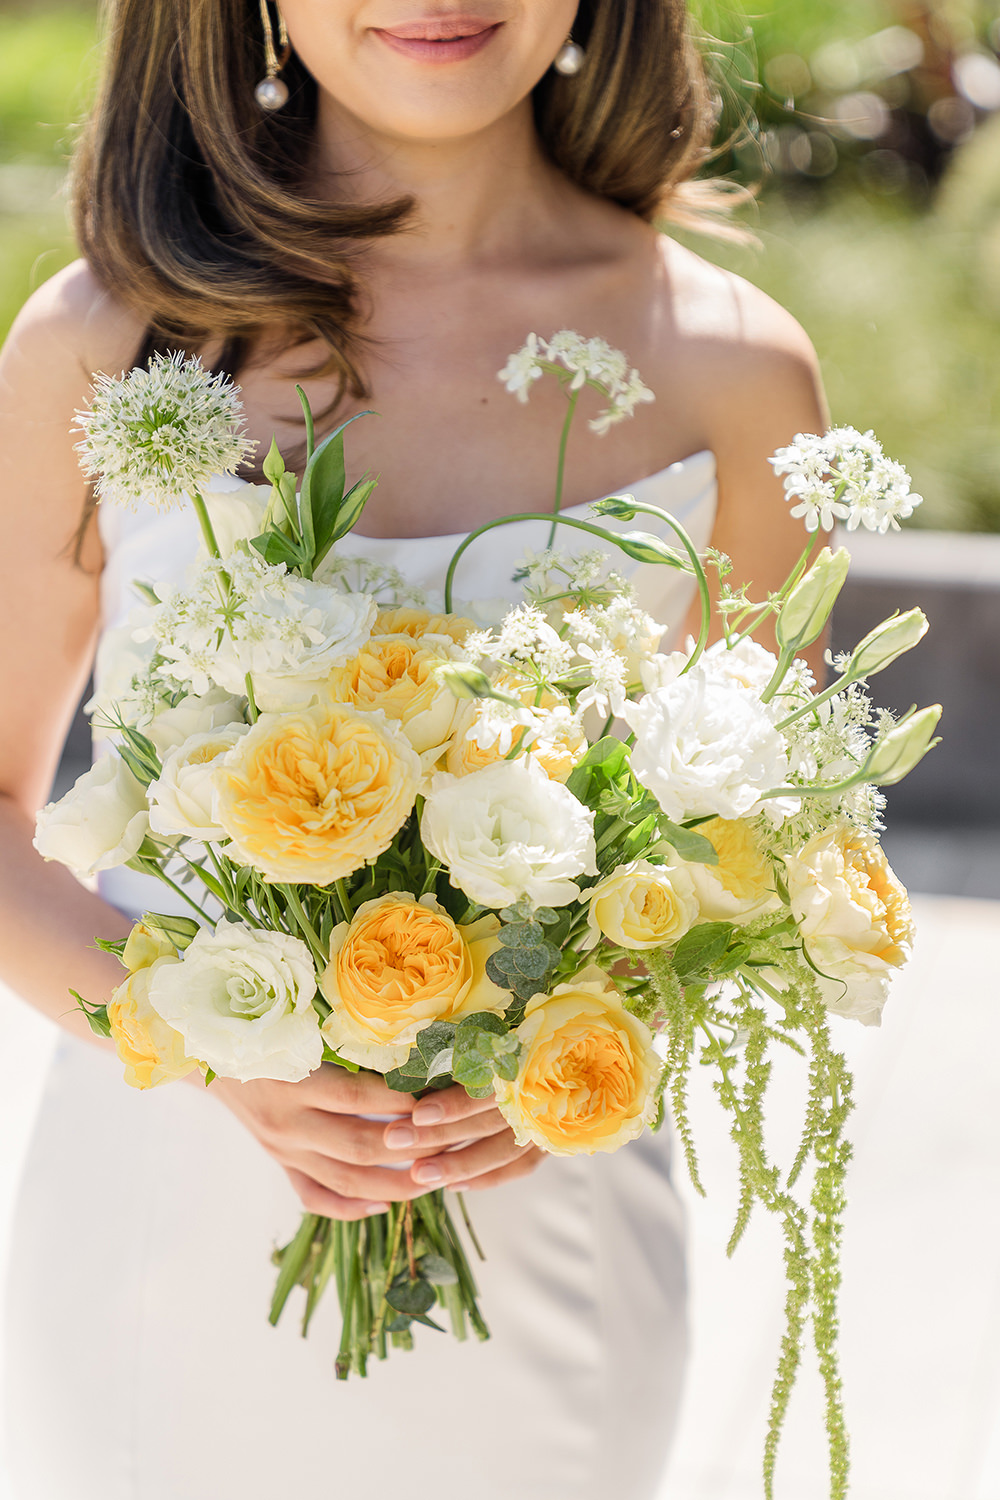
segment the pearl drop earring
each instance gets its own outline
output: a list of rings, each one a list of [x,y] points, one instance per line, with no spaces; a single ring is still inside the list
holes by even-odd
[[[585,60],[585,50],[573,40],[569,35],[557,54],[553,64],[555,70],[564,76],[571,77],[579,73]]]
[[[291,47],[284,18],[278,10],[280,54],[276,48],[268,4],[268,0],[259,0],[263,28],[266,65],[266,76],[255,88],[255,99],[260,109],[267,113],[278,111],[287,103],[289,96],[288,86],[278,75],[291,56]]]

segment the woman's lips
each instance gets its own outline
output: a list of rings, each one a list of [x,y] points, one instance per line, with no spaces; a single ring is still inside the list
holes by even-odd
[[[375,35],[395,51],[414,60],[435,63],[458,61],[471,57],[486,47],[500,28],[501,23],[491,23],[473,18],[455,17],[430,21],[401,24],[391,29],[373,28]]]

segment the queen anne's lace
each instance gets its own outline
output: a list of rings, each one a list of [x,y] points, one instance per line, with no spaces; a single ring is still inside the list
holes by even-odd
[[[587,339],[573,330],[560,330],[548,342],[532,332],[522,348],[511,355],[498,376],[508,390],[523,403],[527,401],[531,386],[546,371],[558,372],[560,367],[569,373],[568,389],[575,393],[588,383],[600,389],[608,399],[609,405],[588,424],[595,433],[604,434],[612,425],[633,415],[637,406],[655,400],[654,393],[643,383],[636,369],[630,369],[625,355],[600,338]]]
[[[872,431],[862,434],[851,427],[833,428],[823,435],[797,434],[792,444],[777,451],[769,461],[777,474],[783,476],[786,497],[793,502],[791,515],[802,518],[808,530],[831,529],[837,520],[845,522],[849,531],[862,527],[880,533],[899,528],[899,522],[910,517],[923,498],[910,490],[910,476],[902,465],[886,457]]]
[[[154,356],[148,369],[137,368],[121,378],[97,375],[91,409],[77,414],[76,426],[84,433],[77,447],[86,476],[95,481],[98,498],[133,509],[146,501],[162,511],[181,504],[189,493],[202,491],[214,475],[234,473],[256,446],[242,434],[243,410],[236,387],[222,374],[211,375],[197,358],[187,359],[177,353]]]

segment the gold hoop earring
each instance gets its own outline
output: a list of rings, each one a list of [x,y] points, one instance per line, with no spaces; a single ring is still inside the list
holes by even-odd
[[[561,75],[569,77],[577,75],[580,71],[585,60],[585,51],[578,43],[574,42],[570,33],[554,59],[553,66]]]
[[[263,29],[266,66],[266,76],[255,88],[255,100],[262,111],[269,113],[279,110],[287,103],[289,96],[288,86],[278,75],[288,62],[292,51],[284,17],[276,6],[279,24],[278,43],[276,48],[268,0],[260,0],[260,10]]]

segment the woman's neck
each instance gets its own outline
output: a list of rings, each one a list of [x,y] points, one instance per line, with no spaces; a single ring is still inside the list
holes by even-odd
[[[376,266],[390,274],[421,274],[499,261],[521,260],[544,248],[566,216],[570,200],[582,196],[544,155],[535,130],[530,99],[482,133],[453,140],[416,141],[378,137],[328,96],[322,95],[318,123],[318,159],[314,175],[319,192],[342,199],[347,192],[353,201],[373,203],[412,197],[417,205],[410,229],[375,243],[372,252]]]

